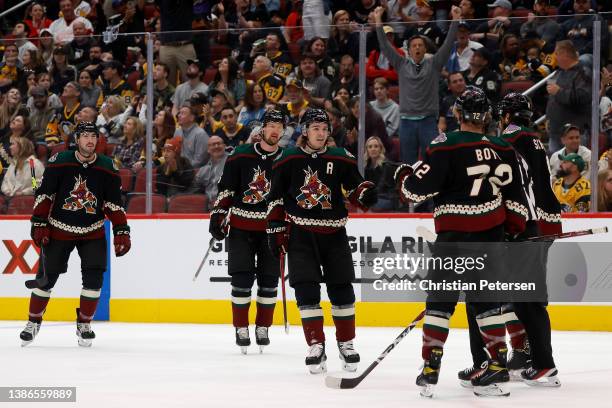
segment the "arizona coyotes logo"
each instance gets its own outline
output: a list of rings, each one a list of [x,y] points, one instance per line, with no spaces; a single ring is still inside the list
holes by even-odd
[[[65,199],[65,204],[61,207],[66,210],[77,211],[84,208],[87,214],[95,214],[96,212],[97,199],[93,193],[87,188],[86,181],[82,179],[80,175],[75,178],[75,184],[73,189],[70,193],[69,197]]]
[[[331,202],[330,204],[331,190],[319,180],[318,171],[313,172],[309,166],[308,170],[304,170],[305,174],[305,184],[300,188],[301,194],[297,195],[298,205],[305,209],[311,209],[320,203],[322,209],[331,209],[332,207]]]
[[[256,204],[262,202],[267,194],[269,193],[271,184],[269,180],[266,177],[266,172],[257,167],[254,171],[253,179],[248,185],[250,188],[243,193],[243,203],[252,204]]]

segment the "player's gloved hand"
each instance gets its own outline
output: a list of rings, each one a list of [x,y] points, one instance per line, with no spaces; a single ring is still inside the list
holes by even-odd
[[[394,180],[396,184],[400,183],[401,182],[407,177],[411,175],[414,171],[413,167],[411,165],[405,164],[401,164],[396,170],[394,174]]]
[[[129,226],[125,225],[117,226],[113,227],[114,238],[113,245],[114,243],[115,255],[118,257],[125,255],[129,251],[131,247],[130,230]]]
[[[371,182],[366,182],[363,184],[367,184],[360,194],[358,200],[364,207],[368,208],[373,206],[377,202],[378,198],[377,191],[375,185]]]
[[[36,216],[31,216],[31,237],[34,242],[39,248],[48,244],[50,239],[50,228],[46,219]]]
[[[287,252],[288,244],[289,237],[286,225],[286,223],[274,222],[269,224],[266,231],[268,235],[268,245],[271,252],[274,257],[278,258],[283,255]]]
[[[213,238],[219,241],[224,240],[227,235],[228,231],[227,225],[225,222],[227,212],[224,210],[216,210],[211,213],[209,227],[209,231]]]

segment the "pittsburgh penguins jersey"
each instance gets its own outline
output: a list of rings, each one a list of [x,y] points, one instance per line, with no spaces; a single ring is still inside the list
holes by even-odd
[[[284,83],[283,79],[276,75],[270,74],[266,74],[260,78],[257,82],[262,88],[266,97],[269,102],[274,103],[278,103],[282,98],[284,94]]]
[[[227,213],[231,207],[230,225],[240,229],[254,231],[266,231],[266,218],[267,204],[266,199],[270,191],[272,178],[272,164],[274,160],[281,152],[280,148],[271,153],[266,152],[257,144],[245,144],[237,146],[226,161],[221,178],[218,184],[218,195],[212,213]]]
[[[274,162],[272,188],[268,198],[268,227],[274,228],[288,220],[292,223],[315,232],[331,233],[345,226],[348,220],[348,211],[345,204],[343,190],[347,192],[349,201],[359,206],[357,198],[365,187],[363,179],[358,170],[356,158],[347,149],[327,147],[318,151],[309,151],[301,147],[286,149]]]
[[[533,191],[538,224],[540,231],[543,235],[550,235],[562,232],[561,221],[561,207],[550,185],[550,170],[545,147],[539,138],[537,133],[532,129],[511,124],[506,127],[500,137],[511,144],[527,163],[530,178],[533,184]]]
[[[45,140],[47,144],[52,143],[59,143],[67,141],[72,134],[76,123],[76,114],[82,104],[78,103],[70,109],[66,106],[56,109],[55,113],[47,125],[45,133]]]
[[[528,214],[529,204],[521,182],[520,171],[515,151],[510,144],[496,137],[490,137],[482,134],[463,131],[457,131],[446,134],[443,133],[433,140],[427,149],[424,161],[413,164],[414,172],[400,182],[400,192],[403,199],[418,202],[433,198],[435,227],[437,232],[450,231],[474,232],[484,231],[503,224],[509,233],[521,233],[524,229]]]
[[[282,78],[286,78],[291,72],[293,68],[293,64],[291,58],[285,53],[281,51],[277,51],[279,52],[274,56],[269,58],[272,64],[273,70],[275,74]]]
[[[49,159],[45,169],[40,187],[36,191],[33,215],[48,220],[51,230],[51,237],[60,240],[83,239],[96,239],[105,237],[104,224],[105,216],[109,218],[115,227],[127,225],[126,218],[121,199],[121,182],[118,171],[111,158],[99,154],[93,162],[86,163],[79,161],[74,151],[66,151],[58,153]]]
[[[582,176],[570,186],[565,185],[562,178],[557,180],[553,185],[553,190],[561,206],[561,210],[564,212],[588,212],[590,208],[591,192],[591,186],[589,181]]]
[[[102,92],[105,101],[109,96],[115,95],[123,98],[126,106],[130,106],[134,96],[134,92],[128,83],[124,80],[120,80],[116,87],[111,88],[110,83],[106,83],[103,85]]]

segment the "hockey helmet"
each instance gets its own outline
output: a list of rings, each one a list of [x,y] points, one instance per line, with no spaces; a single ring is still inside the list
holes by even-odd
[[[510,114],[512,118],[517,118],[525,121],[529,121],[533,114],[532,109],[532,103],[529,97],[517,92],[511,92],[503,97],[497,107],[497,113],[501,119],[506,113]]]
[[[81,122],[77,124],[74,134],[75,140],[77,140],[83,133],[90,132],[94,133],[98,138],[99,136],[99,130],[97,126],[93,123],[91,122]]]
[[[283,125],[284,128],[286,125],[286,120],[287,122],[286,115],[281,111],[276,109],[272,109],[266,111],[263,117],[263,124],[264,128],[268,123],[279,123]]]
[[[455,107],[464,120],[475,122],[485,122],[490,113],[491,109],[489,101],[483,90],[474,86],[467,86],[465,90],[455,101]]]
[[[331,124],[328,116],[325,110],[317,108],[307,108],[300,120],[300,125],[303,129],[307,129],[313,123],[323,123],[327,124],[329,130],[331,133]]]

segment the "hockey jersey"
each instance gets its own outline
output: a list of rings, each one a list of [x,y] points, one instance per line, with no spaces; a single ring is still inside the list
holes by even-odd
[[[357,199],[364,188],[364,181],[358,170],[356,158],[344,148],[327,147],[321,150],[310,152],[301,147],[286,149],[274,162],[272,188],[268,198],[268,227],[274,228],[288,220],[292,223],[315,232],[331,233],[345,226],[348,220],[348,211],[345,204],[343,190],[347,191],[349,201],[360,207]]]
[[[212,213],[220,213],[227,214],[231,207],[230,225],[239,229],[255,231],[265,231],[266,227],[267,197],[270,192],[272,177],[272,164],[275,158],[281,154],[281,148],[272,153],[264,152],[258,143],[254,144],[245,144],[237,146],[226,161],[221,178],[218,183],[218,195]]]
[[[474,232],[487,230],[505,223],[506,230],[511,233],[521,233],[524,229],[528,214],[528,203],[519,175],[520,170],[515,151],[510,144],[498,138],[470,132],[458,131],[445,134],[443,133],[433,140],[427,149],[424,161],[415,163],[413,174],[400,181],[401,196],[406,200],[419,202],[433,197],[435,227],[437,232],[450,231]]]
[[[127,222],[121,199],[121,182],[118,171],[111,158],[99,154],[93,162],[86,163],[79,161],[74,151],[67,151],[58,153],[49,159],[43,175],[42,183],[36,191],[33,215],[48,220],[51,230],[51,238],[63,240],[78,239],[96,239],[105,237],[104,224],[105,215],[110,219],[114,227],[127,226]]]
[[[511,124],[501,133],[501,138],[510,143],[525,160],[528,166],[529,175],[533,183],[532,189],[534,194],[535,208],[537,216],[537,220],[540,231],[543,235],[550,235],[562,232],[561,221],[561,207],[550,185],[550,173],[546,149],[536,132],[532,129]]]
[[[81,106],[78,102],[70,111],[66,106],[57,109],[54,115],[48,123],[45,132],[45,141],[48,143],[59,143],[66,142],[72,134],[76,123],[76,114]]]
[[[565,186],[562,178],[557,180],[553,185],[553,190],[561,206],[561,210],[566,213],[575,212],[588,212],[590,208],[591,192],[591,186],[589,181],[582,176],[570,186]]]

